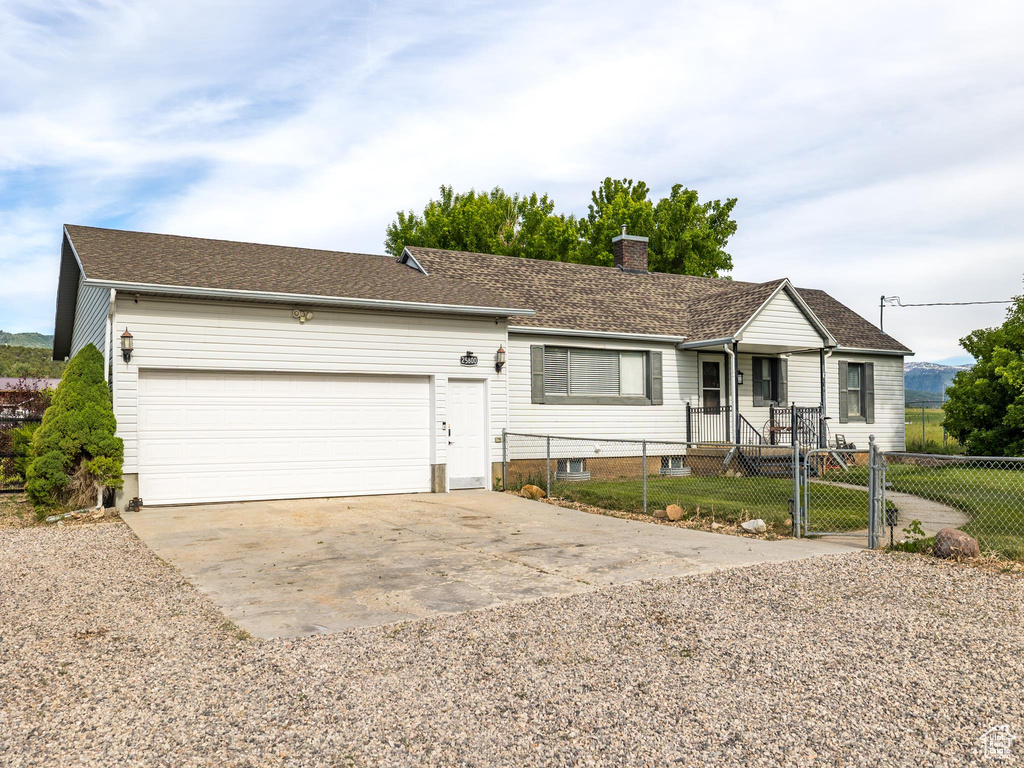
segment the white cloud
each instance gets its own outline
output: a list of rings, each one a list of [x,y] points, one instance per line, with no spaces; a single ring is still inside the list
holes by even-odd
[[[828,290],[874,320],[879,293],[898,293],[907,301],[1000,297],[1019,290],[1024,230],[1020,218],[1024,133],[1020,40],[1024,11],[1017,4],[901,3],[820,4],[807,2],[602,3],[520,4],[457,2],[441,4],[367,2],[358,6],[163,2],[71,3],[44,17],[13,4],[0,14],[0,168],[18,178],[3,191],[12,200],[0,222],[19,217],[26,223],[0,241],[0,264],[54,265],[61,218],[192,234],[378,252],[395,209],[420,208],[440,183],[552,193],[561,209],[585,211],[591,188],[605,175],[643,178],[660,195],[680,181],[711,197],[737,196],[739,232],[732,245],[738,280],[783,276]],[[956,339],[977,325],[999,322],[1001,308],[950,310],[891,310],[888,328],[919,352],[919,359],[957,355]],[[39,285],[47,270],[29,268],[25,284],[0,286],[0,296],[34,297],[21,312],[43,329],[51,322],[53,285]],[[35,174],[51,178],[48,195],[32,193]]]

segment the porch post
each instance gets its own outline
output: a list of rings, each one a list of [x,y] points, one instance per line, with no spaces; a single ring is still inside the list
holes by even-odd
[[[820,417],[818,430],[819,434],[819,447],[823,448],[827,448],[827,437],[825,433],[827,410],[826,364],[826,356],[825,349],[823,346],[819,351],[820,391]]]
[[[734,444],[739,447],[740,441],[740,417],[738,383],[738,343],[733,341],[732,350],[733,348],[732,363],[732,381],[734,417]]]

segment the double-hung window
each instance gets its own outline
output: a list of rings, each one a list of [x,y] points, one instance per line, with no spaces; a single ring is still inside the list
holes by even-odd
[[[841,423],[853,421],[863,421],[867,423],[874,423],[874,363],[839,360],[839,419]]]
[[[597,349],[576,347],[543,346],[543,393],[545,402],[608,404],[645,404],[651,402],[651,354],[643,351]]]
[[[774,404],[785,403],[787,396],[787,362],[783,359],[772,357],[756,357],[752,357],[752,398],[754,406],[768,406]]]

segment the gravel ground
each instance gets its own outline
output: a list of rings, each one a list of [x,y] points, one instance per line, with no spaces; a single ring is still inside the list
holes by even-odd
[[[913,556],[861,553],[742,569],[510,605],[484,611],[290,641],[254,641],[226,622],[213,605],[140,543],[124,525],[116,524],[0,531],[0,764],[5,766],[548,765],[961,765],[980,761],[979,737],[990,725],[1007,724],[1024,739],[1024,580],[979,569],[954,566]]]

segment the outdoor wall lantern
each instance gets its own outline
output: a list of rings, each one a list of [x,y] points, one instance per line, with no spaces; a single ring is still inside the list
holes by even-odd
[[[121,338],[121,350],[123,359],[125,363],[130,362],[133,351],[133,335],[126,329]]]
[[[740,370],[738,370],[736,375],[737,377],[737,384],[742,386],[743,382],[743,372]]]
[[[495,357],[495,368],[496,372],[501,372],[506,363],[506,351],[502,345],[500,345]]]

